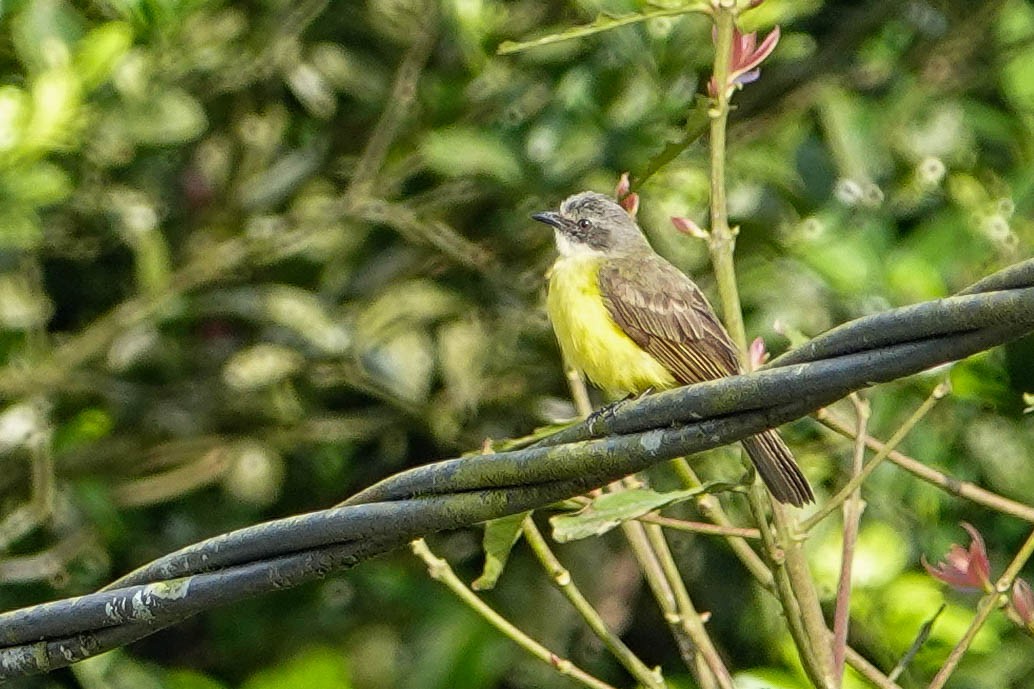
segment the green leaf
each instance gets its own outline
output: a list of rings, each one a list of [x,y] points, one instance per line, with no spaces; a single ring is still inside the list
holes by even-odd
[[[9,174],[0,175],[0,187],[9,199],[34,207],[45,206],[62,200],[70,194],[72,185],[65,171],[53,163],[41,161],[33,165],[21,167]]]
[[[454,177],[482,174],[493,177],[503,182],[513,182],[521,177],[521,168],[516,156],[506,143],[496,136],[479,129],[464,127],[451,127],[429,133],[421,147],[421,153],[429,166],[443,175]]]
[[[127,126],[131,135],[140,143],[166,145],[180,144],[193,140],[201,134],[207,126],[207,118],[201,105],[189,92],[175,87],[164,87],[161,91],[140,102],[132,112],[128,113]]]
[[[83,35],[84,19],[70,3],[64,0],[50,0],[22,3],[12,3],[22,8],[14,14],[7,29],[17,57],[30,73],[38,73],[63,63],[67,55],[68,47],[76,42]]]
[[[296,193],[301,185],[313,175],[323,161],[323,152],[316,148],[303,148],[286,153],[280,158],[264,167],[261,171],[243,181],[238,194],[241,205],[250,211],[264,211],[274,208]]]
[[[164,682],[166,689],[226,689],[226,685],[206,675],[196,671],[181,669],[171,670],[166,673]]]
[[[27,92],[15,86],[2,86],[0,90],[0,163],[5,162],[5,154],[21,144],[31,112],[31,100]]]
[[[110,435],[114,427],[114,419],[105,409],[98,407],[90,407],[80,411],[72,418],[58,427],[54,439],[54,447],[62,451],[67,451],[88,446],[92,443]]]
[[[274,666],[255,673],[241,685],[243,689],[348,689],[351,685],[347,666],[341,650],[328,647],[316,647],[305,651]]]
[[[75,57],[75,69],[85,88],[93,88],[106,80],[116,65],[132,44],[133,36],[132,28],[126,23],[116,21],[103,24],[91,30],[79,43]]]
[[[37,153],[67,146],[75,142],[79,127],[76,119],[81,103],[80,85],[71,69],[55,68],[40,73],[31,83],[30,90],[32,102],[31,114],[25,127],[22,144],[24,152]]]
[[[527,41],[516,42],[512,41],[505,41],[497,48],[497,54],[502,55],[510,54],[541,46],[584,37],[623,26],[642,22],[656,18],[675,16],[696,12],[705,13],[709,11],[707,3],[698,2],[693,4],[676,8],[668,8],[655,10],[643,13],[635,13],[617,16],[605,14],[598,15],[592,23],[574,27],[558,33]]]
[[[519,539],[524,521],[531,513],[525,512],[485,522],[483,541],[483,547],[485,554],[485,562],[482,574],[471,585],[472,589],[479,591],[492,589],[496,584],[506,565],[510,552]]]
[[[634,519],[671,504],[693,498],[715,487],[711,485],[689,490],[661,493],[645,488],[632,489],[616,493],[608,493],[594,499],[588,506],[576,513],[556,515],[550,518],[554,539],[559,542],[567,542],[604,534],[624,522]]]

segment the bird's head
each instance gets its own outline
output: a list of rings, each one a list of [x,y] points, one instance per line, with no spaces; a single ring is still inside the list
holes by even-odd
[[[558,251],[563,256],[599,255],[608,256],[639,250],[648,246],[645,237],[635,221],[618,203],[606,195],[590,191],[585,191],[569,197],[561,203],[559,211],[549,211],[532,214],[532,218],[554,227]]]

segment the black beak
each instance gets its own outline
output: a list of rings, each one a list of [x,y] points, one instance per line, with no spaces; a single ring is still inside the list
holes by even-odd
[[[531,214],[531,218],[535,220],[559,229],[564,224],[560,214],[550,211]]]

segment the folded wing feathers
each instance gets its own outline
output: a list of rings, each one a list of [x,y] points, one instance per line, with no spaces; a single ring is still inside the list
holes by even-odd
[[[661,258],[651,256],[612,260],[601,268],[599,279],[601,294],[611,316],[620,328],[642,348],[665,365],[680,382],[684,384],[719,378],[739,371],[738,359],[724,329],[714,316],[703,294],[686,276]],[[633,260],[647,265],[634,265]]]

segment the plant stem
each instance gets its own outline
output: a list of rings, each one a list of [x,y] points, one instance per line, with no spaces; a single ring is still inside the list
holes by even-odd
[[[838,687],[843,686],[848,630],[850,617],[850,602],[853,559],[864,504],[861,498],[860,487],[854,490],[850,498],[844,503],[842,560],[835,605],[833,631],[833,667],[834,677]],[[869,406],[857,393],[850,396],[856,411],[856,441],[854,445],[852,468],[853,476],[857,476],[862,472],[865,449],[864,439],[869,415]]]
[[[651,670],[615,635],[610,630],[602,618],[581,592],[572,579],[569,571],[563,566],[530,516],[523,521],[523,534],[528,544],[557,587],[568,600],[594,633],[629,672],[641,685],[655,689],[662,689],[666,686],[658,669]]]
[[[571,366],[565,366],[565,373],[574,404],[578,415],[584,419],[588,417],[592,412],[592,407],[585,382],[578,370]]]
[[[793,594],[796,599],[805,633],[816,664],[812,669],[817,687],[835,687],[830,634],[824,618],[816,589],[799,539],[795,521],[780,504],[770,500],[772,511],[772,520],[778,544],[782,548],[785,561],[785,569]],[[767,493],[761,485],[755,485],[752,491],[767,497]]]
[[[722,536],[729,538],[754,539],[760,539],[759,529],[747,527],[724,526],[710,523],[690,521],[666,517],[655,513],[640,516],[639,521],[689,533],[695,533],[707,535]]]
[[[648,534],[646,526],[636,520],[622,523],[622,528],[630,547],[672,633],[683,659],[701,687],[733,688],[731,677],[713,646],[700,618],[691,604],[685,606],[688,596],[681,584],[681,578],[676,570],[672,571],[673,561],[665,543],[659,546]],[[682,591],[676,594],[676,579]]]
[[[693,608],[683,582],[660,528],[655,525],[645,526],[637,520],[622,523],[622,530],[664,616],[687,665],[705,689],[715,686],[725,689],[733,689],[731,676],[714,647],[699,616]],[[567,377],[572,396],[580,415],[587,416],[592,411],[584,381],[576,371],[568,366]],[[609,488],[617,492],[623,489],[622,482],[615,482]],[[656,529],[661,538],[649,538],[648,528]],[[634,479],[626,478],[626,484]]]
[[[818,671],[820,665],[803,624],[800,608],[787,571],[785,560],[785,550],[777,541],[767,522],[766,511],[771,503],[760,490],[750,490],[748,494],[749,505],[759,526],[774,584],[774,592],[781,605],[786,623],[799,654],[805,674],[818,686],[822,686],[821,679],[822,673]]]
[[[869,462],[860,473],[852,477],[836,495],[807,519],[800,523],[800,531],[808,531],[829,515],[849,497],[903,439],[948,391],[947,385],[939,384],[909,418],[898,428],[885,445]]]
[[[697,650],[716,679],[718,686],[733,688],[732,678],[704,626],[705,619],[695,608],[682,581],[682,578],[660,526],[649,524],[644,527],[647,538],[658,555],[661,567],[667,579],[671,582],[680,623],[684,631],[693,641]]]
[[[763,587],[774,593],[775,587],[772,572],[755,550],[742,537],[730,536],[726,540],[733,552],[747,569]],[[724,511],[719,500],[715,496],[705,494],[697,497],[696,504],[702,515],[721,528],[735,528],[732,521]],[[680,458],[672,461],[685,488],[698,488],[702,483],[684,458]],[[759,530],[757,535],[762,536]]]
[[[729,79],[735,18],[735,8],[719,4],[714,10],[715,39],[714,82],[718,85],[710,113],[710,206],[711,222],[709,238],[709,249],[722,306],[723,321],[740,354],[741,362],[745,363],[746,340],[733,261],[735,242],[735,232],[729,227],[728,218],[725,166],[726,160],[726,136],[730,94],[727,85]]]
[[[985,595],[979,603],[977,612],[963,636],[952,650],[948,657],[929,685],[927,689],[942,689],[968,649],[975,637],[994,609],[1005,604],[1007,593],[1021,570],[1034,553],[1034,532],[1033,530],[995,585],[995,590]]]
[[[490,624],[538,659],[552,666],[561,674],[569,677],[592,689],[615,689],[614,687],[594,677],[567,660],[560,657],[531,638],[485,603],[459,579],[448,563],[434,554],[422,538],[411,543],[411,549],[426,565],[430,576],[443,584],[460,599]]]
[[[860,654],[849,646],[846,649],[846,660],[848,664],[869,681],[880,689],[902,689],[897,683],[885,675]]]
[[[982,488],[972,483],[953,478],[924,464],[918,460],[895,450],[890,450],[887,454],[887,459],[911,474],[953,495],[964,498],[988,508],[1017,518],[1030,523],[1034,523],[1034,507],[1010,499]],[[824,408],[814,416],[820,423],[835,432],[846,437],[853,438],[854,432],[846,421],[830,408]],[[889,445],[867,435],[864,442],[871,449],[877,452],[884,452],[889,449]]]
[[[973,641],[975,637],[994,609],[1005,604],[1006,595],[1019,573],[1034,553],[1034,532],[1033,530],[995,585],[995,590],[985,595],[979,603],[977,612],[963,636],[952,650],[948,657],[929,685],[927,689],[942,689]]]
[[[344,197],[349,205],[371,196],[376,182],[376,178],[405,119],[416,101],[418,93],[417,82],[434,45],[439,29],[436,14],[437,3],[425,2],[421,8],[427,19],[421,23],[422,31],[415,36],[395,75],[390,96],[386,99],[386,106],[377,121],[355,166]]]

